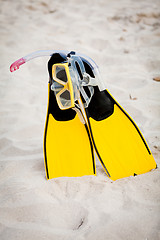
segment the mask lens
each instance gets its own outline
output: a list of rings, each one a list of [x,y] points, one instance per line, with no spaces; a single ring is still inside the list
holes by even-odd
[[[67,77],[66,72],[64,67],[58,66],[56,68],[56,78],[57,78],[65,83],[67,82]]]
[[[67,108],[71,107],[71,99],[70,92],[67,90],[65,91],[60,95],[60,99],[61,103],[63,106],[63,107],[67,107]]]
[[[67,90],[63,92],[60,96],[62,98],[66,100],[70,100],[71,99],[70,96],[70,92]]]

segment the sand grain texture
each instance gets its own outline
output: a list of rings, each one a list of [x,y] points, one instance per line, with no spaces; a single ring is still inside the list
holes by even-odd
[[[80,178],[62,178],[46,181],[43,160],[43,133],[47,104],[47,84],[48,80],[47,65],[47,57],[36,59],[24,65],[15,73],[9,73],[9,67],[12,62],[34,51],[47,49],[72,50],[84,53],[94,59],[99,66],[107,88],[117,100],[133,118],[140,128],[150,147],[158,166],[160,165],[160,82],[152,80],[160,76],[159,68],[160,64],[160,0],[138,0],[132,1],[128,0],[71,0],[21,1],[0,0],[0,51],[1,55],[0,68],[1,73],[0,86],[0,240],[7,240],[47,240],[123,240],[156,240],[160,239],[160,173],[159,168],[147,174],[123,179],[113,182],[107,178],[100,165],[97,165],[97,177],[87,176]]]

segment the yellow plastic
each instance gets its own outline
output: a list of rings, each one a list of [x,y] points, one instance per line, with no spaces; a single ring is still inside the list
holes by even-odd
[[[105,165],[109,173],[112,180],[114,180],[126,177],[140,174],[145,173],[151,170],[156,168],[156,163],[146,143],[142,139],[140,135],[139,130],[132,122],[134,120],[128,118],[118,105],[114,104],[114,112],[111,116],[104,120],[100,121],[96,121],[90,117],[89,119],[91,126],[92,131],[96,146]]]
[[[86,124],[90,123],[94,141],[103,162],[109,174],[111,179],[113,180],[145,173],[156,168],[156,163],[139,129],[133,121],[118,104],[114,104],[114,113],[106,119],[101,121],[96,121],[90,117],[87,121],[85,115]],[[66,176],[69,177],[74,177],[88,175],[95,175],[94,170],[95,163],[92,157],[91,147],[85,126],[79,119],[78,114],[73,120],[67,121],[56,121],[51,114],[49,114],[46,123],[46,135],[44,143],[44,150],[46,171],[47,179]],[[85,109],[82,114],[85,114]]]
[[[92,159],[92,154],[89,139],[85,127],[80,121],[78,115],[72,120],[68,121],[56,121],[50,113],[46,121],[44,144],[44,150],[46,173],[47,179],[59,177],[77,177],[87,175],[95,175],[93,167],[93,163],[94,159]]]

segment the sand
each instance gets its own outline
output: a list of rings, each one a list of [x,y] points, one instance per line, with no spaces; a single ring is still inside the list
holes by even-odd
[[[160,0],[120,0],[70,0],[66,1],[50,0],[42,1],[22,0],[16,1],[0,0],[0,51],[1,55],[0,68],[1,75],[0,86],[0,240],[40,240],[44,239],[61,240],[143,240],[160,240],[160,172],[159,168],[143,175],[121,179],[114,182],[108,179],[99,163],[97,163],[97,176],[88,176],[76,178],[59,178],[46,181],[43,159],[43,133],[45,122],[47,103],[47,86],[48,78],[47,65],[48,57],[40,58],[27,63],[14,73],[9,73],[9,67],[12,62],[34,51],[47,49],[74,50],[85,54],[93,58],[99,66],[105,85],[116,99],[132,117],[140,128],[149,145],[158,166],[160,165],[160,82],[152,79],[160,77],[159,67],[160,63]]]

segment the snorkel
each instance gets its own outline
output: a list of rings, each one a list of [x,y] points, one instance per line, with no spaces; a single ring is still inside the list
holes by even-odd
[[[89,104],[94,93],[94,89],[93,86],[98,86],[99,90],[102,91],[106,88],[105,87],[101,78],[100,75],[98,67],[94,61],[90,58],[89,57],[79,53],[73,52],[54,50],[44,50],[42,51],[37,51],[23,57],[14,62],[10,67],[10,71],[12,72],[18,70],[20,66],[29,61],[35,58],[40,57],[47,56],[51,56],[56,53],[67,56],[67,60],[68,66],[71,82],[69,85],[68,91],[70,92],[70,97],[74,99],[74,103],[76,107],[81,108],[79,104],[79,100],[83,97],[83,104],[84,108],[87,108]],[[55,78],[51,79],[51,90],[54,91],[57,100],[63,101],[62,104],[59,104],[60,109],[64,110],[70,108],[74,108],[73,104],[68,105],[67,99],[66,98],[62,99],[62,96],[60,99],[58,94],[57,93],[57,86],[55,82]],[[91,77],[86,71],[83,61],[84,59],[91,68],[94,76],[95,77]],[[86,86],[88,89],[88,95],[84,89]],[[72,88],[73,90],[73,97],[71,96],[72,94]]]
[[[27,55],[17,60],[13,63],[12,63],[10,67],[10,71],[13,72],[19,69],[20,66],[29,61],[35,58],[40,57],[47,56],[51,56],[55,53],[58,53],[67,54],[67,51],[63,51],[51,50],[40,50],[42,51],[37,51]]]

